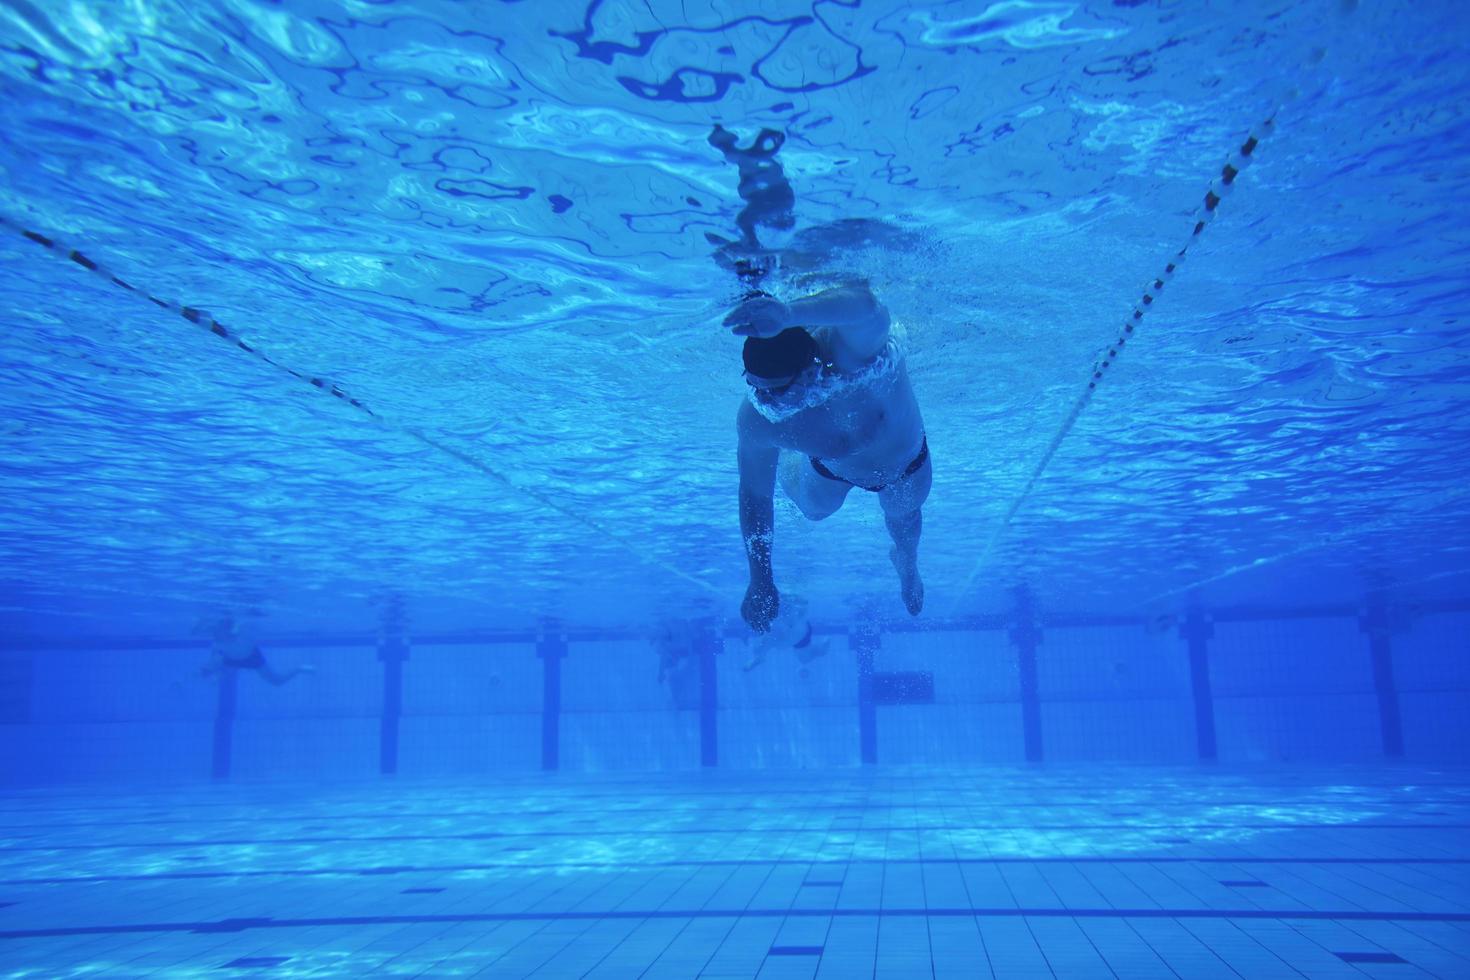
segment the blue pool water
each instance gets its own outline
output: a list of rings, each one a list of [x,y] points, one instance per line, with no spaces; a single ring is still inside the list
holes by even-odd
[[[1469,975],[1465,800],[1470,747],[1470,91],[1470,7],[1454,0],[950,0],[576,0],[12,0],[0,3],[0,799],[0,976],[187,976],[233,969],[285,975],[930,976]],[[747,396],[738,339],[721,322],[753,285],[736,271],[754,260],[784,303],[861,278],[888,311],[922,415],[933,477],[919,549],[924,611],[905,611],[880,502],[861,490],[819,522],[776,491],[774,570],[786,607],[810,613],[765,642],[740,618],[748,576],[737,508],[736,410]],[[709,137],[720,125],[744,147],[771,129],[790,205],[764,206]]]
[[[25,610],[141,615],[167,604],[241,598],[307,616],[327,601],[409,590],[500,622],[535,612],[608,622],[706,600],[723,614],[744,573],[731,509],[738,345],[717,324],[737,292],[703,236],[734,233],[735,175],[704,141],[712,123],[783,129],[801,228],[854,219],[884,223],[875,243],[823,258],[819,267],[865,275],[908,331],[912,374],[933,446],[936,480],[923,556],[936,609],[987,610],[1019,579],[1072,606],[1138,608],[1192,585],[1250,599],[1289,586],[1341,597],[1373,573],[1439,590],[1463,585],[1465,527],[1463,373],[1466,14],[1458,4],[1371,3],[1344,17],[1334,4],[777,4],[763,13],[637,4],[142,4],[13,5],[4,14],[5,217],[73,245],[149,292],[208,312],[285,367],[338,384],[374,409],[378,424],[9,233],[5,241],[7,496],[7,601]],[[1142,291],[1180,244],[1219,165],[1273,112],[1278,127],[977,575],[974,563]],[[857,602],[896,612],[876,507],[857,505],[829,524],[782,526],[784,578],[840,619]],[[422,430],[481,465],[423,445]]]

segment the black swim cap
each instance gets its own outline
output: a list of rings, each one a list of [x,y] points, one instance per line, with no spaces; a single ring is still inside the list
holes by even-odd
[[[745,369],[750,375],[765,379],[793,378],[804,371],[820,357],[816,342],[804,328],[791,327],[772,338],[748,337],[744,343],[743,358]]]

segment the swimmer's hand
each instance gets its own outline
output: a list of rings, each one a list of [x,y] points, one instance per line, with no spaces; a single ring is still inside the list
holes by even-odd
[[[765,633],[769,631],[773,620],[777,617],[780,607],[779,594],[772,582],[759,582],[752,581],[748,588],[741,607],[742,618],[756,633]]]
[[[774,337],[790,326],[791,312],[786,304],[767,295],[758,295],[744,301],[723,320],[724,325],[731,328],[734,335],[764,338]]]

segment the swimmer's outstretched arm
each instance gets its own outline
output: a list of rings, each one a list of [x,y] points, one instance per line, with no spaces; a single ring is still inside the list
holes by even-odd
[[[749,404],[742,404],[737,421],[739,475],[739,511],[741,530],[749,568],[749,585],[741,608],[742,616],[756,632],[766,632],[779,610],[779,595],[775,586],[771,560],[774,514],[773,501],[779,449],[760,437],[758,426],[761,421]]]
[[[866,284],[833,288],[789,303],[793,324],[830,328],[845,352],[856,361],[866,362],[880,353],[887,341],[890,327],[889,313]]]
[[[731,326],[736,334],[763,337],[773,336],[792,326],[830,329],[847,357],[858,363],[867,362],[881,351],[888,338],[890,319],[888,312],[866,284],[832,288],[798,299],[788,304],[764,295],[749,299],[724,319],[726,325]]]

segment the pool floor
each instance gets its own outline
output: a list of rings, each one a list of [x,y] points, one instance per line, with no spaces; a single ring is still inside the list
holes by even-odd
[[[386,780],[360,784],[220,785],[191,790],[17,790],[0,801],[0,977],[324,976],[481,977],[1470,977],[1470,772],[1424,768],[1041,768],[587,776],[564,774],[460,781]]]

